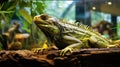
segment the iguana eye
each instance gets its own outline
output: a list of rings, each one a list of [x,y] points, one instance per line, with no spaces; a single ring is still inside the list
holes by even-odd
[[[50,17],[48,15],[44,14],[45,15],[41,15],[40,17],[42,20],[46,20]]]

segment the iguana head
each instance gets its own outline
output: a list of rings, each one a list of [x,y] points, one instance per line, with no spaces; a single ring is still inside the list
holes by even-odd
[[[58,34],[59,32],[59,30],[57,26],[56,25],[57,21],[56,18],[50,16],[46,14],[41,14],[43,15],[35,16],[34,19],[34,23],[43,31],[48,32],[46,33]]]

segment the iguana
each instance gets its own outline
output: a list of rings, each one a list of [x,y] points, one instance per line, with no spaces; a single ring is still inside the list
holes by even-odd
[[[60,55],[65,55],[66,52],[69,51],[71,52],[76,49],[87,48],[91,47],[100,48],[108,48],[115,47],[118,45],[113,45],[109,40],[103,37],[102,36],[102,35],[94,31],[93,29],[86,25],[80,24],[78,28],[78,26],[67,23],[64,23],[62,22],[58,19],[49,15],[45,14],[40,14],[42,15],[36,16],[34,18],[34,22],[36,25],[36,26],[40,28],[46,36],[48,40],[49,40],[53,43],[61,50]]]

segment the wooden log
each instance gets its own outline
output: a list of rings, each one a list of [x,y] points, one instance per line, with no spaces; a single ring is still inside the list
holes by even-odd
[[[18,51],[10,50],[6,50],[8,51],[4,50],[0,51],[0,67],[9,67],[7,66],[12,67],[63,67],[61,66],[66,67],[117,67],[115,66],[119,67],[120,65],[119,66],[120,58],[120,48],[90,48],[86,49],[82,49],[74,51],[72,52],[74,53],[69,53],[69,52],[64,55],[66,56],[60,56],[60,50],[46,50],[42,52],[36,53],[32,52],[34,51],[26,50],[16,50]]]

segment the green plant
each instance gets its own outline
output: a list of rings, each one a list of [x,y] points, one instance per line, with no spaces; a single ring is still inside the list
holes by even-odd
[[[7,30],[10,26],[11,21],[14,16],[19,17],[17,18],[21,21],[19,22],[22,22],[23,26],[22,25],[22,30],[24,30],[28,33],[30,34],[30,38],[29,42],[32,41],[34,42],[35,40],[33,39],[36,39],[34,35],[38,35],[40,38],[39,34],[43,34],[39,32],[41,31],[37,31],[36,28],[33,23],[33,20],[32,20],[35,15],[44,13],[45,5],[44,1],[46,0],[7,0],[0,4],[0,16],[1,14],[0,19],[0,30],[1,32],[0,33],[5,33],[1,31],[3,31],[4,29],[4,32],[6,28]],[[4,27],[3,25],[4,23]]]

